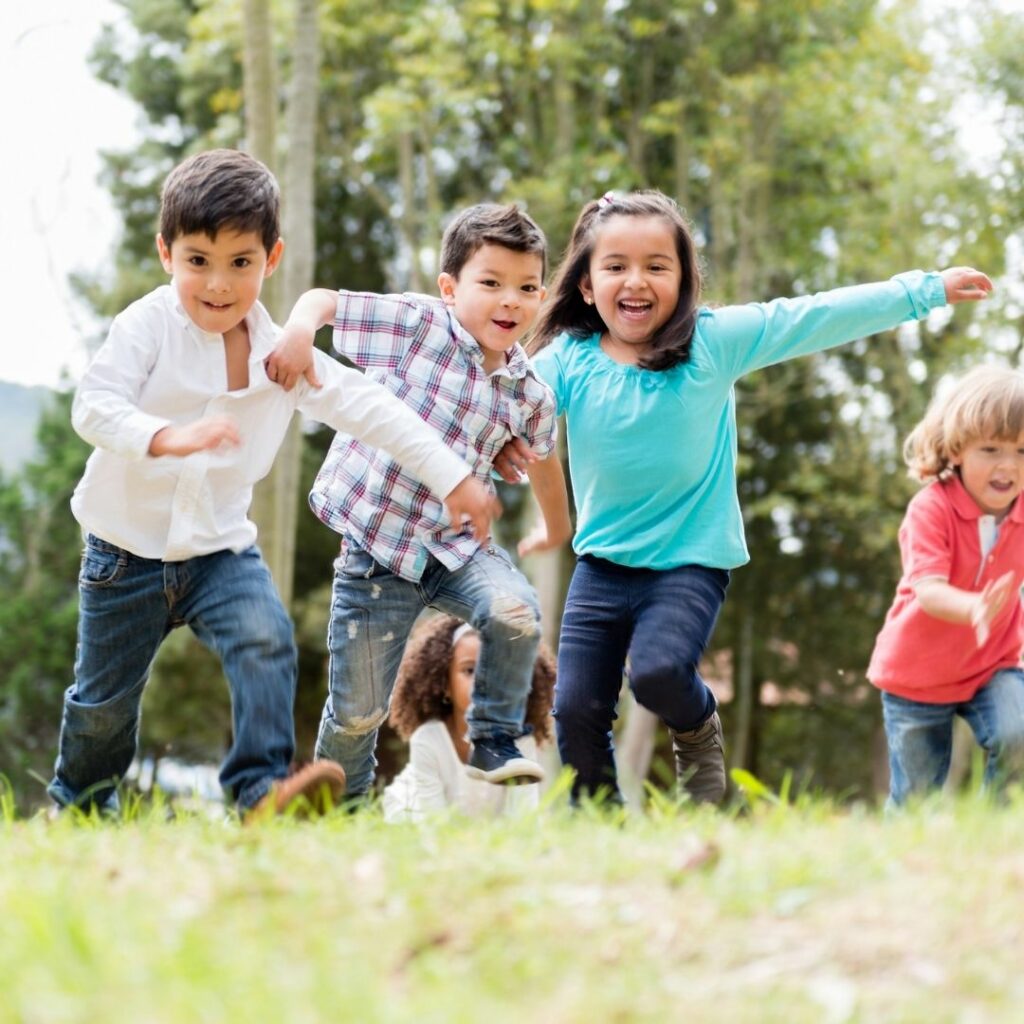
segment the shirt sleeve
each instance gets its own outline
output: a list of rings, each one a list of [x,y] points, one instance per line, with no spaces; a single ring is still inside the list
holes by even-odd
[[[535,383],[542,389],[542,394],[533,411],[524,422],[521,433],[524,440],[532,451],[545,458],[554,450],[557,438],[557,423],[554,398],[549,388],[539,380]]]
[[[443,443],[439,434],[383,386],[369,379],[357,370],[342,365],[316,349],[313,358],[323,387],[315,390],[303,379],[296,387],[298,397],[297,406],[306,415],[342,433],[350,435],[373,447],[382,449],[442,499],[472,472],[470,467]]]
[[[841,288],[812,295],[703,311],[698,320],[697,330],[704,333],[711,356],[724,372],[735,380],[747,373],[788,359],[820,351],[895,327],[908,320],[921,319],[932,310],[946,304],[945,289],[940,273],[909,271],[884,282]]]
[[[562,356],[565,343],[561,337],[542,349],[531,358],[531,364],[535,372],[552,393],[554,401],[554,416],[562,415],[565,410],[565,376],[562,360]]]
[[[147,458],[152,437],[172,421],[143,412],[138,405],[143,388],[155,365],[163,333],[158,324],[149,322],[144,313],[131,307],[114,320],[107,337],[80,381],[72,405],[72,424],[77,433],[90,444],[130,459]]]
[[[910,503],[899,532],[899,539],[904,579],[911,586],[925,579],[934,578],[949,580],[952,566],[952,534],[946,514],[940,502],[928,490],[920,493]]]
[[[333,346],[337,352],[366,370],[377,369],[392,370],[400,363],[412,340],[428,328],[422,304],[415,301],[415,297],[403,295],[383,295],[367,292],[349,292],[343,290],[339,292],[333,327]]]

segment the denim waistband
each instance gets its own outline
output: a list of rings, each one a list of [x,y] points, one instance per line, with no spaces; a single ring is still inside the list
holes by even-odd
[[[577,561],[591,566],[605,572],[630,576],[640,576],[663,572],[671,572],[683,569],[696,570],[714,575],[723,575],[727,583],[732,575],[729,570],[697,564],[686,564],[665,569],[627,566],[587,553],[578,556]]]

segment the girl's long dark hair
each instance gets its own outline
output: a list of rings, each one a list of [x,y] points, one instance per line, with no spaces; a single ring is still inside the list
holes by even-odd
[[[666,370],[688,360],[700,302],[702,279],[696,248],[690,228],[676,202],[657,190],[642,190],[620,195],[611,193],[584,206],[573,229],[570,240],[527,348],[531,354],[542,349],[563,332],[575,338],[586,338],[608,329],[595,307],[585,302],[579,288],[580,282],[588,272],[600,226],[613,216],[661,217],[670,225],[675,236],[677,253],[682,268],[678,302],[672,316],[652,337],[649,354],[638,364],[649,370]]]

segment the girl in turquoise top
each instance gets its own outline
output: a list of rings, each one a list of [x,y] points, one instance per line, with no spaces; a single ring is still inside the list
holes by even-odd
[[[560,636],[555,714],[560,757],[576,771],[574,797],[606,787],[617,798],[611,729],[624,670],[637,701],[658,715],[672,730],[677,773],[693,800],[718,803],[725,795],[724,752],[715,699],[699,674],[698,662],[710,638],[733,569],[748,560],[735,480],[737,450],[734,382],[746,372],[891,328],[948,303],[982,298],[993,286],[986,275],[966,267],[936,273],[908,272],[888,281],[796,298],[715,309],[700,307],[701,277],[694,241],[677,204],[659,192],[646,191],[622,195],[609,194],[583,207],[531,344],[535,367],[554,392],[559,413],[565,413],[570,467],[578,517],[574,548],[579,558],[567,597]]]

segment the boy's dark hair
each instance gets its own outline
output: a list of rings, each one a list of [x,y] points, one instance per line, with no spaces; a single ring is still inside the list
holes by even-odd
[[[429,620],[414,632],[407,645],[400,666],[391,702],[390,723],[406,741],[420,725],[432,720],[447,720],[453,713],[449,692],[449,668],[453,651],[452,636],[464,624],[453,616],[441,615]],[[551,740],[551,712],[556,671],[555,658],[543,641],[538,651],[526,708],[526,723],[539,743]]]
[[[487,203],[471,206],[459,212],[444,232],[441,244],[440,270],[457,279],[464,265],[485,245],[498,245],[517,252],[534,253],[540,256],[542,264],[541,274],[542,280],[546,270],[546,238],[539,226],[515,204],[504,205]]]
[[[229,149],[216,149],[195,154],[174,168],[165,181],[161,196],[160,233],[169,250],[176,238],[189,234],[204,234],[214,240],[221,229],[258,233],[268,255],[280,237],[279,215],[280,193],[276,179],[267,167],[249,154]]]
[[[581,279],[589,272],[590,261],[601,225],[613,216],[662,217],[673,231],[681,270],[679,297],[673,314],[651,339],[650,353],[638,363],[643,368],[659,371],[669,369],[688,360],[698,312],[702,283],[701,269],[690,227],[675,201],[657,190],[643,190],[624,194],[610,193],[585,205],[576,222],[567,248],[526,349],[532,355],[564,332],[575,338],[583,339],[606,330],[606,326],[595,306],[586,304],[579,287]]]

